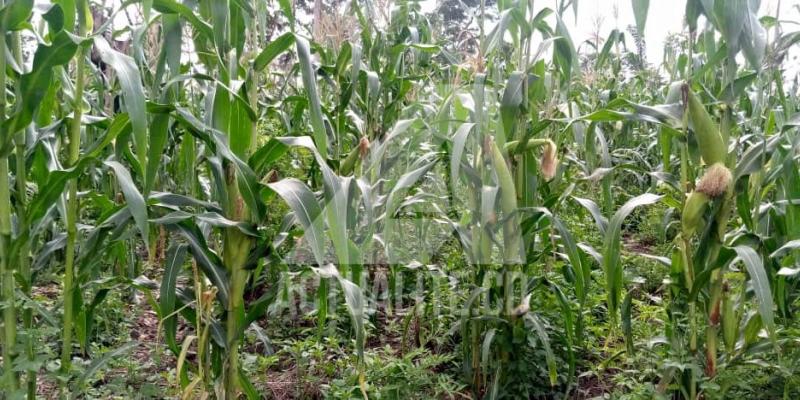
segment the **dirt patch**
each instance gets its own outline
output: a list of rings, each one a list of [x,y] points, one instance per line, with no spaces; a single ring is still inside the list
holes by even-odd
[[[58,399],[58,394],[59,388],[55,381],[44,375],[40,373],[37,376],[37,398],[42,399],[49,400],[53,400]]]
[[[139,365],[145,365],[148,367],[142,372],[155,373],[163,372],[164,368],[173,368],[177,363],[177,359],[171,352],[161,345],[163,341],[163,335],[159,331],[159,319],[157,315],[154,311],[148,309],[141,312],[131,328],[131,338],[139,343],[131,353],[131,357],[135,359]],[[182,330],[180,324],[176,340],[181,344]]]
[[[570,398],[574,400],[587,400],[597,398],[601,398],[606,394],[611,394],[615,388],[612,378],[619,371],[613,368],[608,368],[600,374],[592,373],[583,374],[577,378],[577,387],[572,393]]]
[[[265,384],[272,398],[279,400],[302,399],[319,399],[323,397],[318,385],[313,385],[308,382],[302,382],[297,369],[293,367],[282,371],[268,371]]]
[[[656,244],[656,239],[651,237],[636,237],[627,233],[622,236],[622,243],[625,249],[630,252],[635,253],[639,253],[652,254],[653,251]]]
[[[60,284],[55,282],[51,282],[48,284],[42,285],[38,285],[31,288],[31,298],[36,299],[45,299],[49,300],[54,301],[62,297],[62,288]]]

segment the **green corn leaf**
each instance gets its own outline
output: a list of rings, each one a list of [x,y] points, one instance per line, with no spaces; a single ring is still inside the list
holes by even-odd
[[[578,336],[579,340],[582,334],[581,321],[582,316],[579,314],[577,324],[574,320],[570,301],[564,294],[560,287],[554,284],[549,285],[551,290],[556,296],[561,307],[564,318],[564,327],[566,335],[567,348],[569,359],[569,378],[568,385],[574,378],[576,366],[575,353],[573,350],[574,336]],[[578,334],[573,335],[573,331]]]
[[[632,6],[636,24],[638,34],[643,36],[646,22],[648,16],[648,12],[650,1],[648,0],[632,0]]]
[[[473,123],[463,123],[456,131],[453,137],[453,144],[450,162],[450,166],[451,184],[454,189],[456,187],[456,183],[460,178],[460,169],[462,156],[465,148],[468,136],[475,124]]]
[[[120,135],[130,131],[131,127],[130,120],[127,113],[120,113],[115,116],[103,135],[88,147],[84,156],[86,158],[95,158],[100,156],[103,151],[107,149],[110,144]]]
[[[525,320],[530,323],[533,327],[534,332],[537,336],[544,349],[545,353],[546,362],[548,369],[549,377],[551,386],[555,386],[557,383],[557,371],[555,355],[550,344],[550,340],[544,327],[544,326],[537,316],[530,313],[525,315]]]
[[[176,339],[177,321],[177,317],[171,314],[175,312],[176,296],[175,290],[177,278],[185,261],[188,245],[180,244],[171,246],[168,250],[165,261],[165,265],[164,274],[160,288],[160,314],[164,328],[164,332],[165,338],[169,347],[175,354],[179,353]]]
[[[230,296],[229,281],[227,273],[219,256],[209,248],[199,228],[191,221],[183,221],[176,224],[166,224],[168,228],[175,230],[185,238],[189,246],[189,249],[201,270],[208,279],[217,289],[217,297],[221,304],[227,304]],[[224,345],[225,341],[219,342]]]
[[[252,121],[256,121],[258,117],[256,113],[245,98],[238,92],[220,80],[206,74],[198,73],[186,74],[176,76],[166,83],[165,87],[168,88],[177,83],[189,80],[205,81],[214,83],[215,87],[215,92],[222,90],[226,91],[238,104]],[[176,110],[191,114],[185,107],[175,107]],[[226,111],[223,108],[222,111]]]
[[[223,142],[224,147],[230,148],[231,152],[240,158],[245,157],[250,147],[252,128],[252,121],[249,121],[245,110],[241,105],[244,101],[237,101],[237,98],[232,99],[229,92],[224,89],[221,82],[217,82],[216,89],[213,93],[213,102],[212,125],[220,134],[227,139]]]
[[[800,239],[796,239],[788,242],[770,254],[770,258],[774,259],[778,259],[784,256],[792,251],[800,249]]]
[[[126,109],[129,115],[132,127],[132,135],[138,161],[142,168],[147,167],[148,134],[145,96],[140,74],[135,62],[132,58],[113,49],[103,37],[97,36],[94,40],[94,44],[102,60],[116,71],[121,87]]]
[[[155,182],[158,170],[161,164],[163,153],[167,144],[168,138],[168,131],[170,119],[169,114],[157,114],[152,120],[150,127],[149,144],[148,149],[147,162],[145,172],[143,193],[146,197],[155,186]]]
[[[744,74],[738,77],[720,91],[717,96],[719,100],[733,102],[743,93],[745,89],[753,83],[757,77],[757,73],[751,73],[747,74]]]
[[[742,261],[746,268],[758,302],[758,307],[761,318],[771,337],[775,339],[775,327],[773,309],[773,299],[768,278],[761,258],[755,250],[750,247],[740,245],[733,248],[737,255],[737,259]]]
[[[149,204],[163,207],[171,209],[178,207],[199,207],[212,212],[221,213],[222,211],[220,207],[213,203],[200,200],[187,196],[165,192],[152,192],[148,199]]]
[[[44,20],[48,23],[49,29],[53,32],[58,32],[62,30],[69,32],[73,32],[75,28],[75,20],[76,10],[74,0],[53,0],[52,5],[42,16]]]
[[[293,31],[295,24],[295,19],[293,9],[293,3],[289,0],[278,0],[279,7],[281,11],[289,20]]]
[[[632,311],[632,298],[631,291],[628,291],[623,300],[621,309],[622,329],[625,340],[626,348],[629,356],[633,356],[635,353],[633,338]]]
[[[255,326],[251,324],[264,315],[268,309],[276,300],[278,293],[278,287],[274,286],[263,295],[256,300],[249,303],[242,327]]]
[[[170,76],[177,76],[180,72],[180,61],[182,45],[182,25],[178,15],[170,14],[162,16],[163,30],[163,55],[166,64],[170,70]],[[161,82],[161,78],[156,80]]]
[[[327,158],[328,154],[328,140],[322,112],[320,98],[316,84],[316,75],[312,64],[311,55],[308,42],[305,38],[299,36],[295,36],[295,42],[303,81],[309,106],[310,117],[314,140],[316,146],[323,158]]]
[[[609,222],[607,230],[604,236],[603,252],[603,269],[606,279],[606,293],[609,311],[612,316],[612,320],[616,322],[616,317],[620,302],[619,297],[622,291],[623,281],[623,273],[620,258],[621,226],[624,220],[634,209],[640,206],[652,204],[660,200],[663,196],[647,193],[628,200],[613,216]]]
[[[228,41],[231,48],[236,50],[236,54],[242,54],[244,48],[245,38],[245,19],[252,15],[252,8],[250,5],[250,1],[236,0],[229,0],[228,33]],[[236,71],[231,73],[236,75]]]
[[[559,218],[553,216],[552,219],[554,225],[558,231],[561,239],[567,252],[567,255],[575,273],[575,290],[578,298],[583,304],[588,294],[588,286],[591,281],[589,266],[584,264],[583,260],[579,253],[577,245],[571,233]]]
[[[729,0],[727,1],[713,1],[713,14],[714,18],[712,20],[718,29],[722,34],[728,46],[733,52],[733,54],[738,53],[739,49],[739,42],[747,17],[749,0]],[[712,2],[707,0],[706,2]]]
[[[580,205],[586,209],[590,213],[594,220],[602,236],[605,236],[608,224],[607,218],[603,215],[602,211],[598,205],[593,201],[589,199],[581,198],[573,196],[572,198]]]
[[[253,153],[248,160],[248,163],[253,170],[258,175],[263,175],[270,166],[288,152],[289,147],[276,138],[270,138],[268,142]]]
[[[392,258],[394,254],[392,250],[397,221],[395,214],[398,210],[399,206],[399,199],[402,193],[405,193],[406,189],[412,186],[436,164],[437,160],[432,160],[415,169],[405,173],[398,179],[388,196],[386,202],[386,210],[384,216],[384,231],[383,238],[385,242],[386,250],[387,255]]]
[[[481,365],[484,370],[488,369],[489,365],[489,358],[491,354],[491,346],[497,331],[496,327],[487,331],[482,342],[481,349]]]
[[[495,134],[495,138],[498,146],[502,148],[506,142],[516,139],[515,133],[518,117],[520,113],[524,95],[523,90],[524,86],[525,74],[519,71],[514,71],[510,75],[506,85],[500,105],[500,112],[504,134],[502,136]]]
[[[329,228],[328,233],[333,243],[336,257],[340,265],[350,264],[350,253],[347,238],[347,230],[349,195],[349,189],[352,178],[337,176],[328,165],[309,137],[299,137],[297,138],[279,138],[284,145],[305,147],[313,153],[323,177],[325,206],[324,208],[326,220]]]
[[[745,176],[752,174],[762,169],[765,161],[769,160],[772,154],[782,139],[780,135],[776,135],[766,139],[765,141],[759,141],[751,145],[745,150],[736,166],[734,173],[734,182]]]
[[[215,212],[209,212],[194,214],[182,211],[174,211],[164,216],[150,221],[159,224],[176,224],[182,221],[193,218],[199,221],[205,222],[211,226],[222,228],[235,228],[247,235],[255,237],[259,236],[254,227],[244,222],[230,220]]]
[[[47,211],[65,192],[65,187],[68,181],[79,176],[88,165],[95,160],[91,158],[82,158],[74,167],[64,170],[59,170],[51,172],[48,176],[47,182],[41,186],[41,190],[35,195],[29,204],[27,214],[30,221],[35,222],[44,215]]]
[[[598,55],[596,61],[596,66],[597,70],[601,70],[605,63],[608,59],[611,52],[615,44],[621,42],[623,37],[622,33],[615,28],[609,35],[604,44],[602,49]]]
[[[353,329],[356,335],[355,339],[358,358],[359,362],[358,368],[360,372],[363,367],[366,334],[364,320],[364,311],[365,301],[363,293],[360,287],[354,283],[340,276],[339,272],[334,265],[330,263],[313,268],[314,272],[319,275],[322,279],[336,278],[344,295],[346,305],[352,319]]]
[[[130,341],[120,346],[113,350],[106,353],[101,357],[94,360],[84,371],[75,382],[76,393],[80,393],[87,381],[93,377],[105,365],[116,358],[128,352],[140,344],[135,341]],[[77,399],[77,394],[72,397]]]
[[[21,25],[29,19],[33,6],[34,0],[12,0],[5,4],[0,10],[0,21],[4,21],[4,26],[6,31],[14,31],[24,29]]]
[[[39,105],[47,94],[51,86],[51,80],[53,76],[53,67],[68,63],[73,57],[77,50],[78,46],[71,36],[64,31],[60,31],[52,38],[50,46],[39,45],[34,55],[32,71],[20,77],[20,97],[25,99],[18,111],[4,122],[2,132],[0,132],[0,141],[7,144],[11,138],[11,134],[23,129],[32,121],[34,113]]]
[[[278,56],[288,49],[295,41],[295,37],[293,33],[288,32],[281,35],[269,43],[259,54],[254,61],[253,68],[257,71],[261,71],[266,67]]]
[[[341,277],[337,278],[345,297],[345,302],[352,319],[353,327],[355,334],[356,349],[359,361],[360,368],[363,368],[366,334],[364,320],[364,299],[362,291],[357,285],[350,281]]]
[[[721,64],[726,58],[728,54],[728,46],[724,44],[718,49],[709,55],[709,59],[698,68],[694,70],[694,74],[692,76],[692,80],[698,79],[705,75]]]
[[[266,185],[284,199],[291,208],[304,231],[304,235],[305,239],[310,245],[316,261],[318,265],[323,265],[325,260],[325,245],[323,220],[321,217],[322,211],[316,198],[307,186],[295,178],[290,178]]]
[[[196,134],[199,138],[215,148],[219,156],[231,162],[236,172],[237,185],[244,201],[253,215],[259,217],[264,215],[263,206],[259,196],[260,188],[257,176],[250,166],[231,151],[223,133],[216,129],[207,125],[192,115],[187,109],[180,107],[176,109],[176,119],[190,128],[192,133]],[[218,186],[218,194],[226,193],[224,186],[226,181],[221,163],[212,156],[206,159],[211,163],[216,176],[215,182]],[[226,195],[221,199],[226,202]]]
[[[209,39],[213,38],[213,28],[207,23],[199,18],[190,8],[185,5],[172,0],[153,0],[153,9],[163,14],[178,14],[189,22],[196,31],[202,34]]]
[[[263,398],[256,387],[251,383],[249,378],[245,370],[240,367],[238,374],[240,384],[244,393],[248,400],[258,400]]]
[[[752,10],[753,1],[748,2],[748,14],[745,20],[742,44],[742,50],[747,60],[752,67],[757,70],[761,70],[763,59],[766,51],[767,39],[766,29],[763,27],[756,14],[757,10]]]
[[[697,29],[697,20],[703,11],[703,6],[699,0],[687,0],[685,8],[685,19],[690,31],[695,32]]]
[[[511,20],[511,10],[504,10],[500,15],[497,23],[491,31],[487,35],[485,41],[481,45],[481,54],[487,55],[492,53],[497,46],[501,43]]]
[[[556,29],[555,34],[560,38],[555,42],[554,61],[559,68],[561,73],[561,79],[564,81],[569,81],[574,73],[579,72],[578,63],[578,56],[573,42],[565,25],[560,16],[556,15]]]
[[[76,388],[82,389],[88,380],[93,377],[102,368],[111,361],[130,351],[135,347],[139,345],[139,343],[135,341],[130,341],[105,354],[101,357],[93,361],[89,366],[77,380],[75,383]],[[72,397],[77,399],[77,394]],[[79,389],[76,393],[80,393]]]
[[[130,174],[124,166],[118,162],[114,161],[105,161],[104,164],[111,168],[114,172],[125,199],[128,208],[140,232],[145,243],[149,243],[149,227],[147,213],[147,208],[142,194],[134,184]]]

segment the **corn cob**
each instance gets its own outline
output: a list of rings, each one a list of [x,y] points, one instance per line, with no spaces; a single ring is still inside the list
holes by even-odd
[[[739,317],[734,308],[733,300],[730,298],[729,287],[728,283],[726,281],[723,285],[722,314],[723,338],[726,349],[729,354],[732,354],[735,348],[736,340],[738,335],[739,321]]]
[[[557,151],[556,145],[552,141],[548,140],[545,144],[541,166],[542,174],[546,181],[550,181],[554,178],[558,164]]]
[[[689,87],[688,84],[683,85],[684,105],[687,109],[689,118],[692,122],[700,153],[703,160],[707,165],[712,165],[718,163],[724,163],[727,157],[727,146],[716,123],[713,121],[703,105]]]
[[[693,191],[686,199],[681,217],[681,224],[684,237],[689,238],[693,236],[696,231],[700,228],[703,213],[710,200],[708,196],[701,192],[697,191]]]
[[[717,338],[718,328],[714,326],[709,326],[706,331],[706,375],[709,377],[713,377],[716,375],[717,355]]]
[[[500,190],[500,202],[501,210],[506,221],[503,228],[504,236],[504,261],[508,263],[517,263],[521,261],[520,253],[521,247],[521,237],[518,231],[517,219],[511,215],[517,210],[517,204],[516,191],[513,178],[500,149],[494,141],[489,142],[491,143],[486,143],[491,151],[491,159],[497,177]]]
[[[540,138],[531,138],[523,143],[521,141],[517,140],[507,142],[503,147],[507,153],[523,152],[526,150],[531,149],[538,146],[543,146],[549,142],[553,143],[550,139]]]
[[[711,200],[719,197],[727,192],[732,180],[732,176],[729,170],[721,163],[716,163],[709,168],[698,183],[694,191],[687,197],[682,214],[682,227],[684,235],[689,238],[700,228],[702,216],[706,206]]]
[[[512,141],[505,144],[503,149],[508,153],[521,152],[540,146],[544,146],[540,167],[542,174],[546,181],[552,180],[555,175],[558,164],[557,151],[557,147],[553,141],[549,139],[539,138],[530,138],[522,145],[520,141]]]
[[[342,163],[341,165],[340,172],[343,175],[348,175],[352,173],[355,167],[356,163],[359,159],[365,159],[368,154],[370,146],[370,142],[366,137],[362,137],[357,147],[353,148]]]
[[[498,183],[500,187],[501,209],[505,216],[506,216],[516,210],[517,203],[516,198],[516,194],[513,177],[508,168],[505,159],[496,143],[492,141],[490,145],[493,166],[498,179]]]

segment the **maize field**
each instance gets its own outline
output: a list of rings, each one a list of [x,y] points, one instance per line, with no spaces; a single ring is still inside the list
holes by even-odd
[[[668,23],[661,0],[349,0],[0,0],[0,349],[0,399],[800,399],[800,66],[800,3],[796,0],[672,0],[677,29],[656,43],[646,33]],[[581,22],[592,9],[600,13],[591,28]]]

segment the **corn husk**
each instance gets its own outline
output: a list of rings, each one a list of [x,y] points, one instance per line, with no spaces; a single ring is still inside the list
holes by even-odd
[[[734,302],[730,297],[727,281],[723,287],[722,312],[723,340],[726,348],[729,354],[734,351],[739,329],[739,317],[734,308]]]
[[[704,106],[687,85],[684,85],[684,92],[687,110],[691,121],[693,125],[695,135],[700,153],[703,160],[707,165],[712,165],[718,163],[724,163],[727,157],[727,146],[721,134],[718,126],[712,119],[706,110]]]
[[[686,238],[692,237],[701,227],[703,214],[710,199],[706,194],[695,190],[687,197],[681,217],[681,222],[683,234]]]
[[[541,164],[541,169],[542,175],[546,181],[552,180],[555,176],[558,164],[557,151],[556,144],[549,140],[544,144],[543,156]]]

